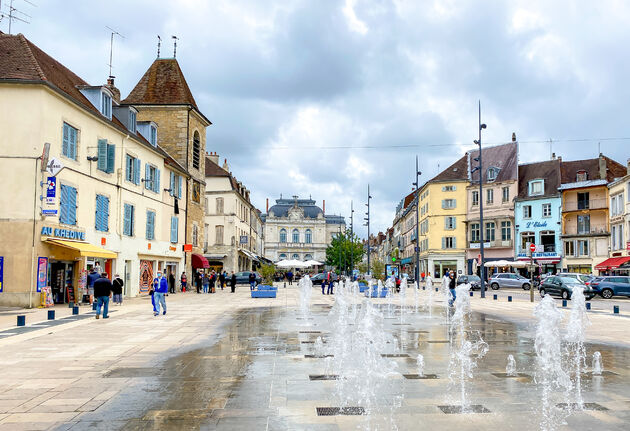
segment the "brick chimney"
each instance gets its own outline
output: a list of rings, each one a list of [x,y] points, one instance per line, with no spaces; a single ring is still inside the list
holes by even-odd
[[[322,210],[324,215],[325,215],[325,200],[323,200],[323,206]]]
[[[607,179],[607,165],[606,160],[603,155],[600,152],[599,157],[599,178],[604,180]]]
[[[214,163],[218,166],[219,164],[219,157],[217,153],[215,152],[209,152],[211,153],[207,153],[207,157]]]
[[[225,157],[224,162],[224,163],[222,167],[226,172],[229,172],[229,165],[227,164],[227,160]]]
[[[112,92],[113,96],[113,100],[118,104],[120,103],[120,98],[121,94],[119,89],[114,85],[114,76],[109,76],[107,80],[107,82],[106,87]]]
[[[267,198],[266,201],[266,212],[268,215],[269,209],[269,198]]]
[[[516,135],[514,131],[512,134],[512,142],[516,142]]]

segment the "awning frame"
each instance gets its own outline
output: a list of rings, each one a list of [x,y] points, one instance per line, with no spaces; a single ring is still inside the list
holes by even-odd
[[[52,238],[49,238],[45,241],[50,244],[74,250],[75,252],[79,252],[79,255],[83,257],[93,257],[109,259],[115,259],[118,257],[118,253],[96,246],[87,242],[71,241]]]

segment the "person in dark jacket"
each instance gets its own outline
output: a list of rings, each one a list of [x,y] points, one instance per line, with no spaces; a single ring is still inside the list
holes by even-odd
[[[113,299],[113,303],[118,303],[116,304],[122,305],[122,298],[123,288],[124,284],[123,281],[118,274],[115,274],[114,281],[113,279],[112,285]]]
[[[456,284],[455,275],[453,271],[451,271],[449,275],[449,289],[451,297],[449,301],[449,306],[453,306],[454,302],[456,299]]]
[[[218,277],[219,282],[221,290],[223,290],[225,286],[226,276],[225,272],[221,272]]]
[[[292,285],[293,278],[294,276],[292,271],[290,270],[289,270],[286,275],[287,279],[289,283],[289,285]]]
[[[100,273],[96,272],[95,267],[93,267],[90,271],[87,276],[88,294],[88,300],[91,306],[92,303],[93,305],[94,295],[94,285],[95,281],[101,277]]]
[[[248,280],[250,284],[250,291],[253,291],[256,286],[256,275],[254,272],[250,272],[248,278]]]
[[[111,281],[107,278],[108,274],[106,273],[102,273],[100,278],[97,279],[94,283],[94,293],[97,299],[96,319],[100,319],[99,318],[102,306],[103,308],[103,317],[104,319],[108,318],[108,309],[109,299],[112,292],[112,285]]]
[[[236,279],[236,274],[232,271],[231,277],[230,280],[231,293],[233,293],[235,292],[237,277]]]
[[[199,270],[197,270],[194,274],[194,281],[196,289],[196,292],[199,293],[201,292],[202,284],[202,276]]]
[[[217,279],[217,275],[213,269],[209,277],[209,293],[215,293],[215,286]]]
[[[157,282],[156,288],[154,294],[154,299],[155,307],[154,316],[158,316],[160,312],[160,305],[163,309],[163,315],[165,315],[166,311],[165,294],[168,293],[168,283],[165,277],[160,273],[158,273]]]
[[[185,272],[182,272],[180,279],[181,287],[182,292],[186,292],[187,282],[187,277]]]
[[[168,276],[169,293],[175,294],[176,292],[175,277],[173,273],[174,272],[170,272]]]

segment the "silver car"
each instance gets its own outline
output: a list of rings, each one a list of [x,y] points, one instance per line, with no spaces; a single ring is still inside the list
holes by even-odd
[[[517,274],[511,273],[499,273],[492,276],[489,280],[490,287],[494,290],[505,287],[512,287],[521,288],[528,291],[531,287],[531,281],[528,279]]]

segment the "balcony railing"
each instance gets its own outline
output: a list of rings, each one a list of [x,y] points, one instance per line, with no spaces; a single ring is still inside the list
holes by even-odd
[[[604,234],[608,234],[610,233],[607,227],[603,225],[601,226],[592,226],[588,229],[577,229],[573,227],[566,230],[563,235],[565,236],[570,235],[583,235]]]
[[[587,201],[578,201],[564,202],[563,211],[573,211],[595,209],[608,209],[609,204],[607,199],[592,199]]]

